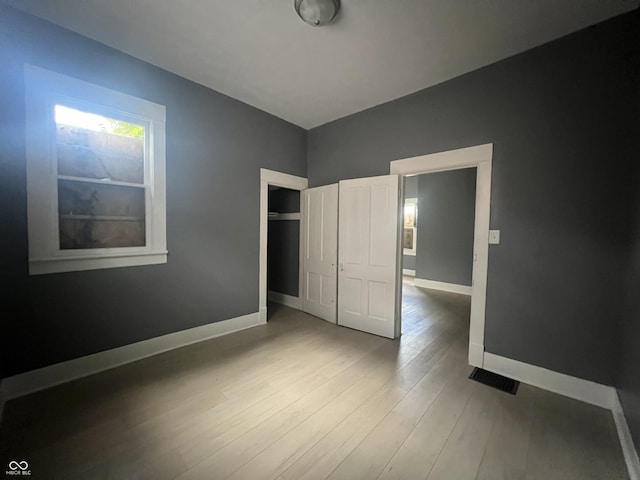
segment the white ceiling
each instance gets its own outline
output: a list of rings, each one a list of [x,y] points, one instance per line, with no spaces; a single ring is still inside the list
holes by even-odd
[[[640,0],[342,0],[342,10],[333,24],[315,29],[297,17],[290,0],[4,0],[8,4],[46,19],[275,115],[307,129],[417,91],[515,54],[637,7]]]

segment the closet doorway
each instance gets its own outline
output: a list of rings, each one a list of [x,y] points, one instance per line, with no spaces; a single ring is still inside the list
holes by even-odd
[[[300,248],[301,244],[301,191],[272,185],[268,185],[267,278],[267,300],[301,310]]]
[[[267,323],[267,301],[269,297],[269,280],[268,270],[270,258],[277,272],[272,272],[271,299],[280,303],[296,308],[301,309],[302,275],[302,260],[299,247],[302,236],[301,225],[302,218],[300,197],[302,192],[309,185],[306,178],[296,176],[266,169],[260,169],[260,215],[259,290],[259,312],[261,322]],[[291,252],[286,252],[286,246],[292,241],[292,237],[298,240],[297,261],[295,265],[296,258],[291,257]],[[283,245],[274,245],[269,252],[269,223],[273,223],[271,235],[272,244],[281,240]],[[271,205],[274,209],[269,216],[271,193]],[[276,210],[298,210],[288,212]],[[297,289],[295,284],[297,279]]]

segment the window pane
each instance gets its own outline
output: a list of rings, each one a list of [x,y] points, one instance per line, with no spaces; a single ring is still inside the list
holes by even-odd
[[[145,225],[144,221],[139,222],[129,221],[87,220],[76,220],[61,217],[59,226],[61,250],[80,249],[145,246]]]
[[[416,226],[416,205],[404,205],[404,227],[412,227]]]
[[[107,185],[67,180],[58,180],[58,201],[60,249],[79,249],[145,246],[145,197],[143,188]]]
[[[144,183],[144,127],[57,105],[55,111],[57,132],[58,174],[62,175],[136,183]]]

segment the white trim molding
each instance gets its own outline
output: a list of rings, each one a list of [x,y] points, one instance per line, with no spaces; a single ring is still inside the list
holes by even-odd
[[[470,365],[475,365],[475,366],[484,364],[484,358],[485,353],[484,349],[484,345],[470,342],[469,347],[469,351],[468,356]]]
[[[442,291],[472,296],[472,287],[463,285],[436,281],[427,279],[415,278],[414,283],[415,286],[425,288]]]
[[[402,271],[403,275],[405,275],[415,277],[416,273],[416,271],[411,269],[403,269]]]
[[[527,384],[613,411],[614,404],[617,397],[615,388],[564,374],[490,353],[484,352],[484,369],[491,371]]]
[[[272,302],[278,303],[295,309],[302,310],[302,300],[300,297],[296,297],[278,292],[268,290],[268,300]]]
[[[392,161],[390,168],[392,174],[398,174],[406,176],[416,175],[438,171],[446,171],[472,167],[490,160],[493,154],[493,143],[440,152]],[[429,169],[425,170],[425,163],[428,163],[427,168]]]
[[[406,176],[467,168],[477,168],[476,185],[474,240],[474,258],[472,274],[472,285],[469,346],[469,363],[474,366],[482,367],[483,356],[471,352],[483,351],[484,341],[485,317],[488,264],[491,191],[491,180],[493,149],[493,143],[475,146],[404,159],[397,160],[390,162],[390,173]]]
[[[308,179],[262,168],[260,170],[260,228],[259,261],[259,312],[261,321],[266,322],[267,318],[267,249],[268,227],[268,189],[269,185],[301,191],[308,188]],[[302,292],[302,285],[303,273],[302,269],[303,261],[303,250],[301,247],[299,261],[299,291]],[[300,225],[300,239],[303,238],[302,234],[303,222],[301,218]]]
[[[619,439],[629,474],[630,480],[640,480],[640,460],[630,432],[618,394],[616,392],[612,412]]]
[[[90,270],[136,266],[164,264],[167,263],[168,250],[155,252],[147,253],[113,254],[114,255],[106,254],[98,257],[86,256],[75,258],[72,257],[62,258],[30,259],[30,275]]]
[[[173,333],[74,359],[45,367],[2,379],[0,386],[0,398],[5,401],[107,370],[171,350],[263,324],[259,312],[250,314]]]

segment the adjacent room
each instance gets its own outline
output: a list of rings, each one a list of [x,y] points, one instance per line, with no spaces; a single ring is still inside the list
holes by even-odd
[[[271,2],[76,0],[0,0],[0,458],[5,474],[47,479],[473,479],[640,479],[640,166],[640,0],[438,1],[303,0]]]

